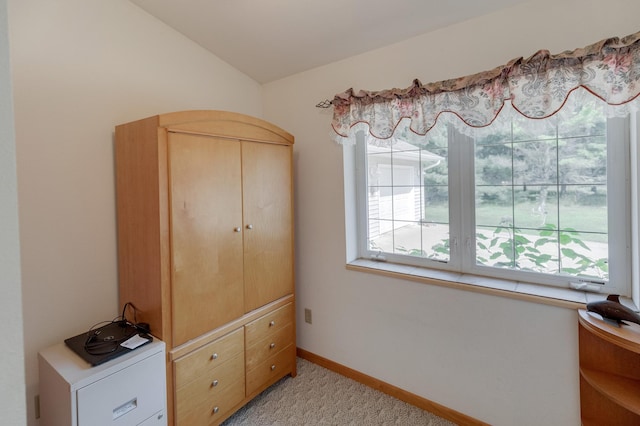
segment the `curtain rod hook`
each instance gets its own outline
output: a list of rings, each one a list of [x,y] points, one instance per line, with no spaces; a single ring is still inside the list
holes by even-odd
[[[325,99],[327,100],[322,101],[317,104],[316,105],[317,108],[330,108],[332,105],[332,101],[329,100],[329,99]]]

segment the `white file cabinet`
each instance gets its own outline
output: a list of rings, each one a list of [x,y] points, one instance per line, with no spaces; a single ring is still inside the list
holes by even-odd
[[[39,353],[40,426],[138,426],[167,426],[166,405],[165,343],[156,339],[154,341],[106,363],[93,367],[83,360],[63,343],[47,348]]]

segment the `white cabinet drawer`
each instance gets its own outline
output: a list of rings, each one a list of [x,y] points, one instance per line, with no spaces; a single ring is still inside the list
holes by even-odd
[[[166,410],[162,410],[154,414],[146,420],[141,423],[140,422],[137,426],[167,426]]]
[[[63,343],[52,346],[39,353],[40,426],[116,426],[120,425],[133,426],[166,426],[168,422],[166,408],[166,381],[165,346],[163,341],[155,340],[150,343],[105,363],[93,367],[77,355]]]
[[[148,419],[155,413],[165,408],[165,379],[163,375],[165,368],[164,356],[161,352],[143,360],[82,388],[78,389],[77,396],[78,422],[79,426],[126,425],[137,425]]]

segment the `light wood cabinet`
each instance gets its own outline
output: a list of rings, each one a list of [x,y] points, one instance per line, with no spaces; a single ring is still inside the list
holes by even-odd
[[[266,383],[272,383],[282,377],[282,371],[286,372],[296,367],[290,364],[295,361],[294,306],[290,303],[249,323],[245,327],[246,357],[246,388],[247,395],[255,395],[261,391]]]
[[[174,346],[179,345],[244,314],[243,255],[243,234],[234,230],[242,227],[242,208],[241,142],[205,136],[168,132],[168,167],[170,210],[171,295],[172,313],[174,317],[171,331]]]
[[[296,374],[293,257],[293,225],[292,136],[278,127],[259,119],[236,113],[217,111],[186,111],[155,116],[116,127],[115,140],[118,240],[119,298],[122,305],[130,301],[136,308],[136,321],[150,323],[151,332],[166,343],[168,348],[167,375],[170,420],[180,424],[217,424],[280,377]],[[277,327],[247,334],[256,336],[246,341],[245,332],[254,328],[250,326],[283,310],[287,314]],[[266,354],[256,355],[256,343],[277,336],[277,348]],[[278,366],[259,377],[252,372],[258,364],[274,360],[278,354]],[[225,386],[208,387],[214,376],[225,377]],[[211,401],[225,398],[212,408]]]
[[[293,220],[292,213],[291,194],[280,189],[291,187],[291,153],[289,147],[242,142],[242,160],[243,204],[245,230],[244,234],[244,309],[248,312],[285,295],[293,292],[293,265],[292,224]]]
[[[581,417],[583,425],[640,425],[640,326],[633,324],[629,326],[615,327],[591,315],[586,310],[579,310],[579,348]]]
[[[176,390],[176,424],[185,426],[210,424],[221,418],[245,398],[244,335],[241,328],[229,334],[188,354],[175,362]]]

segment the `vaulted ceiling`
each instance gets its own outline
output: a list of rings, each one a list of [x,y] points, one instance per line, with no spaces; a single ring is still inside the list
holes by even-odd
[[[265,83],[408,39],[440,28],[522,3],[528,0],[326,0],[319,1],[295,0],[129,0],[260,83]]]

